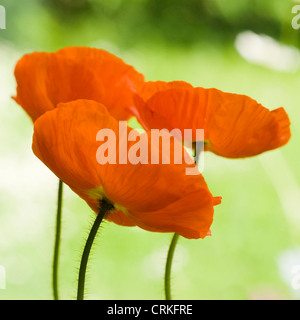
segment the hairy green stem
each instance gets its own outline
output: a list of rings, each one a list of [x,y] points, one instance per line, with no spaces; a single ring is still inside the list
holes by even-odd
[[[179,238],[178,234],[174,233],[170,244],[166,262],[165,271],[165,276],[164,280],[165,284],[165,299],[167,300],[171,300],[171,271],[173,258],[176,246]],[[199,159],[202,151],[201,148],[197,147],[197,142],[193,142],[193,158],[194,156],[196,167],[198,164]]]
[[[174,253],[176,247],[177,241],[178,243],[179,235],[176,233],[175,232],[172,238],[168,252],[165,269],[165,299],[167,300],[171,300],[171,270]]]
[[[60,179],[59,182],[58,190],[57,203],[56,223],[55,238],[54,250],[53,261],[53,271],[52,278],[53,294],[54,300],[59,300],[58,287],[58,270],[59,252],[60,246],[61,226],[62,204],[63,187],[63,183]]]
[[[101,223],[106,213],[113,208],[113,206],[109,201],[103,200],[102,200],[100,204],[100,208],[99,213],[98,213],[91,229],[82,254],[81,262],[79,272],[78,284],[77,293],[77,300],[84,300],[84,294],[85,280],[86,272],[88,261],[89,256],[94,240],[96,236]]]

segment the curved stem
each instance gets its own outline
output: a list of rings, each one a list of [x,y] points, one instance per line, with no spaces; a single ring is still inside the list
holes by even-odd
[[[179,234],[175,233],[174,234],[171,241],[167,257],[165,271],[165,299],[167,300],[171,300],[171,270],[172,264],[175,248],[179,238]]]
[[[78,284],[77,295],[77,300],[84,300],[84,294],[85,278],[88,260],[91,248],[101,223],[106,213],[113,208],[112,204],[106,201],[107,200],[102,200],[100,205],[100,209],[98,214],[97,215],[93,225],[91,229],[82,254],[81,262],[79,272]]]
[[[178,233],[174,233],[169,248],[166,262],[165,271],[165,276],[164,280],[165,284],[165,299],[167,300],[171,300],[171,271],[174,253],[179,237]],[[196,167],[198,164],[198,160],[199,162],[200,155],[203,150],[202,142],[200,142],[200,148],[195,141],[193,144],[193,156],[195,161]]]
[[[62,204],[63,187],[63,183],[60,179],[59,182],[58,190],[57,205],[56,223],[55,240],[54,248],[53,265],[53,273],[52,278],[53,292],[54,300],[59,300],[58,287],[58,268],[59,252],[60,244],[61,226]]]

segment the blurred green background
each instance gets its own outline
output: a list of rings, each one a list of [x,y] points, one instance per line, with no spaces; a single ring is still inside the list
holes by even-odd
[[[284,106],[291,119],[292,140],[282,148],[249,159],[228,160],[206,152],[204,176],[213,195],[223,197],[223,204],[216,207],[211,236],[199,241],[180,238],[175,254],[172,278],[173,299],[300,299],[300,290],[297,269],[300,264],[300,171],[299,167],[300,117],[299,91],[300,81],[300,31],[292,28],[292,8],[298,2],[277,0],[186,0],[28,0],[24,1],[10,0],[0,2],[6,9],[6,30],[0,30],[0,110],[1,122],[0,165],[0,290],[0,299],[52,299],[51,282],[57,186],[57,179],[31,152],[32,123],[25,113],[10,97],[15,93],[14,65],[24,53],[35,51],[55,51],[64,46],[81,45],[103,48],[117,55],[143,73],[147,80],[185,80],[196,86],[215,87],[225,91],[249,95],[270,109]],[[136,228],[126,228],[105,222],[94,246],[88,272],[86,298],[91,299],[164,299],[163,288],[164,264],[171,235],[147,232]],[[93,212],[65,186],[64,199],[59,282],[61,299],[72,299],[76,298],[76,282],[81,252],[93,219]]]

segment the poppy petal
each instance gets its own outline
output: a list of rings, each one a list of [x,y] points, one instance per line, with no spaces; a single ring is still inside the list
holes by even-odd
[[[138,72],[130,65],[126,64],[123,60],[112,54],[104,50],[86,47],[68,47],[58,51],[58,55],[72,58],[84,65],[90,65],[101,82],[101,85],[104,91],[104,95],[102,99],[97,101],[99,101],[109,108],[109,112],[117,119],[124,120],[128,119],[129,115],[129,107],[133,107],[133,94],[144,82],[144,76]]]
[[[113,163],[100,163],[96,155],[99,150],[99,145],[103,146],[98,138],[100,129],[109,129],[116,134],[116,146],[123,146],[127,139],[126,158],[130,154],[132,146],[136,146],[136,141],[129,139],[132,132],[138,135],[134,130],[127,127],[125,132],[120,130],[120,123],[109,114],[104,106],[93,101],[85,100],[78,100],[63,104],[59,104],[57,108],[44,114],[34,124],[33,151],[55,174],[80,196],[98,213],[99,200],[105,197],[114,203],[118,213],[113,212],[108,216],[109,220],[124,225],[138,225],[145,229],[157,228],[163,232],[173,232],[180,219],[179,213],[174,202],[183,210],[182,202],[194,215],[196,208],[196,204],[191,210],[188,204],[192,200],[191,193],[198,196],[192,199],[197,202],[198,212],[201,221],[205,220],[203,215],[208,214],[207,221],[212,221],[213,205],[213,198],[207,187],[204,178],[200,175],[186,175],[186,167],[196,169],[195,164],[177,163],[173,162],[162,164],[151,164],[153,154],[161,157],[161,162],[167,158],[162,149],[162,144],[157,145],[152,141],[152,137],[149,132],[139,135],[140,140],[147,142],[147,147],[152,150],[144,156],[148,163],[131,163],[130,160],[127,164]],[[182,146],[173,136],[163,131],[160,136],[170,139],[170,159],[174,159],[177,148],[181,148],[181,157],[187,156]],[[170,215],[179,216],[175,223],[168,222],[166,217],[162,219],[162,224],[150,220],[151,213],[156,213],[154,220],[160,216],[164,217],[164,210]],[[116,154],[116,159],[120,160],[121,151],[117,147]],[[187,234],[176,227],[179,233]],[[184,211],[181,217],[185,221]],[[145,213],[145,222],[142,218]],[[206,223],[204,229],[210,223]]]
[[[138,92],[134,97],[135,104],[135,108],[132,108],[131,110],[143,127],[147,130],[151,129],[151,123],[154,121],[162,124],[158,127],[160,128],[163,127],[163,123],[168,120],[164,117],[160,117],[158,113],[153,114],[151,107],[151,103],[147,105],[147,100],[151,98],[154,94],[158,92],[176,88],[193,88],[189,83],[182,81],[173,81],[169,82],[163,81],[146,81],[140,88]],[[155,117],[155,119],[151,118]]]
[[[55,108],[58,103],[62,102],[66,102],[78,99],[86,99],[98,101],[106,105],[112,115],[119,119],[128,119],[131,115],[130,108],[133,104],[133,93],[144,81],[143,75],[137,72],[132,66],[128,65],[119,58],[104,50],[85,47],[67,47],[54,53],[36,52],[23,56],[18,62],[15,68],[15,76],[17,83],[17,93],[14,98],[16,102],[22,106],[32,119],[34,121],[42,114],[46,111]]]
[[[17,103],[23,107],[23,108],[34,121],[43,113],[54,108],[54,106],[48,95],[47,89],[44,80],[47,76],[47,69],[44,67],[47,65],[48,57],[48,53],[33,53],[30,55],[26,55],[21,58],[18,62],[15,69],[15,76],[17,83],[17,94],[13,98]]]
[[[146,81],[140,88],[138,92],[138,95],[145,101],[146,101],[152,97],[155,93],[166,90],[170,89],[181,88],[194,88],[190,84],[184,81],[172,81],[168,82],[164,81]]]
[[[230,158],[240,158],[247,157],[259,154],[265,151],[274,149],[287,143],[290,138],[289,119],[283,108],[270,111],[248,96],[222,92],[216,89],[206,89],[198,87],[199,88],[177,88],[165,90],[154,93],[152,97],[144,102],[140,96],[135,99],[138,109],[145,109],[140,113],[141,119],[141,124],[145,122],[148,129],[159,128],[166,128],[170,130],[178,127],[182,132],[186,129],[192,129],[193,134],[192,139],[196,142],[196,129],[204,129],[205,150],[210,151],[222,156]]]
[[[121,226],[127,226],[129,227],[136,226],[136,223],[128,216],[122,211],[120,210],[115,210],[113,211],[108,213],[105,217],[106,220],[112,222]]]
[[[206,237],[210,229],[213,219],[213,198],[209,196],[205,189],[186,195],[179,200],[172,203],[166,207],[154,212],[131,212],[130,215],[135,223],[140,227],[149,231],[164,232],[174,232],[186,238],[192,238],[197,239]]]
[[[102,185],[95,169],[96,163],[96,154],[97,146],[91,142],[91,135],[95,142],[96,133],[89,124],[91,120],[89,113],[82,112],[82,109],[88,108],[97,109],[93,116],[96,123],[98,121],[101,125],[105,120],[109,126],[109,122],[112,118],[108,113],[107,109],[102,105],[93,101],[85,100],[78,100],[65,104],[63,103],[59,104],[57,108],[47,112],[36,120],[34,127],[34,131],[32,148],[36,156],[43,162],[64,182],[68,185],[85,200],[90,200],[85,191],[92,189],[96,186]]]
[[[283,108],[281,108],[271,111],[264,107],[256,101],[248,96],[228,93],[224,93],[215,89],[210,89],[210,99],[215,102],[207,108],[205,130],[207,133],[207,141],[208,139],[207,149],[219,155],[230,158],[240,158],[253,156],[269,150],[277,148],[287,143],[290,138],[289,118]],[[203,88],[197,88],[197,91],[203,92]]]

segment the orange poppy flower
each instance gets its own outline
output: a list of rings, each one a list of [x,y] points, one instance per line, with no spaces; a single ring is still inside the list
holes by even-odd
[[[144,81],[143,75],[139,73],[132,67],[119,58],[104,50],[100,49],[85,47],[67,47],[54,53],[38,52],[24,55],[18,62],[15,68],[15,76],[17,83],[17,95],[13,97],[18,104],[22,106],[32,119],[34,121],[45,112],[54,108],[61,102],[66,102],[78,99],[88,99],[97,101],[105,104],[108,108],[110,113],[118,119],[127,120],[131,115],[129,109],[133,104],[133,93]]]
[[[248,96],[223,92],[214,88],[206,89],[199,87],[195,88],[183,81],[167,82],[158,81],[156,82],[146,82],[135,97],[135,107],[133,111],[138,119],[145,129],[166,128],[170,130],[177,128],[181,130],[188,129],[193,129],[193,138],[195,142],[195,129],[204,129],[204,150],[229,158],[240,158],[252,156],[277,148],[287,143],[291,137],[290,128],[290,121],[283,107],[270,111]]]
[[[187,238],[204,238],[209,232],[213,218],[214,206],[221,202],[219,197],[214,198],[211,194],[202,175],[185,175],[186,166],[196,168],[194,164],[176,164],[174,160],[164,165],[162,160],[157,164],[150,164],[154,152],[163,159],[161,144],[157,145],[152,143],[150,132],[140,134],[136,131],[126,126],[126,130],[121,132],[119,122],[111,116],[103,105],[91,100],[77,100],[72,102],[59,104],[55,109],[46,113],[35,122],[33,140],[33,150],[36,156],[76,193],[87,202],[90,207],[98,214],[99,204],[103,198],[113,205],[113,210],[106,214],[105,219],[124,226],[138,226],[146,230],[158,232],[175,232]],[[167,133],[162,133],[170,138],[170,146],[171,160],[177,147],[182,149],[182,157],[187,155],[182,145]],[[115,133],[115,139],[106,140],[98,134],[103,129]],[[104,152],[102,146],[113,146],[113,140],[116,147],[112,157],[110,158],[108,149]],[[140,161],[133,164],[128,160],[132,152],[141,157]],[[147,150],[152,152],[141,153],[141,149],[145,146]],[[105,157],[118,161],[105,162]],[[126,153],[120,150],[126,145]]]

